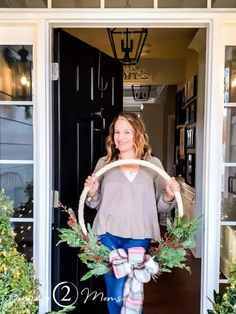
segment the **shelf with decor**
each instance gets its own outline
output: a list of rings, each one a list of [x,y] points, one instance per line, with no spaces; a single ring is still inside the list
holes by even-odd
[[[196,149],[196,127],[197,123],[196,119],[197,107],[197,76],[193,76],[184,86],[182,89],[177,92],[176,99],[176,112],[175,135],[175,145],[174,149],[175,153],[174,161],[176,173],[176,176],[181,175],[185,180],[186,184],[192,187],[196,186],[195,185],[195,171]]]

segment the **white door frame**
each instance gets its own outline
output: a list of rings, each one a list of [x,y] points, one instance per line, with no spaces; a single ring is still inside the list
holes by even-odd
[[[207,187],[202,200],[203,208],[208,209],[208,213],[204,216],[203,237],[203,246],[201,269],[201,314],[206,313],[208,309],[212,307],[207,297],[212,297],[213,289],[218,289],[218,282],[217,277],[219,270],[219,242],[212,238],[213,233],[209,231],[209,225],[214,224],[213,230],[219,230],[219,223],[218,219],[212,220],[213,212],[215,215],[215,204],[219,202],[219,198],[215,197],[221,193],[216,193],[216,188],[220,189],[220,179],[213,170],[219,168],[219,160],[215,160],[215,164],[212,160],[212,156],[218,155],[214,152],[219,145],[217,139],[221,137],[219,124],[215,123],[216,118],[211,107],[214,102],[212,100],[213,96],[213,80],[214,74],[218,60],[217,58],[210,58],[214,49],[214,42],[213,38],[216,38],[216,31],[218,24],[214,19],[200,19],[194,20],[190,18],[186,19],[177,18],[173,19],[173,16],[164,16],[161,14],[154,14],[151,18],[144,14],[134,15],[133,20],[130,15],[117,17],[117,13],[115,16],[103,16],[101,19],[97,17],[95,22],[85,18],[81,21],[73,22],[68,20],[61,22],[52,22],[48,25],[51,34],[53,28],[60,27],[109,27],[120,26],[133,27],[162,28],[166,27],[177,28],[188,28],[193,27],[200,28],[204,27],[207,31],[206,62],[206,100],[204,119],[205,131],[209,135],[204,142],[203,155],[203,186],[209,187],[209,193]],[[217,143],[213,146],[211,140],[212,134],[216,134],[217,130],[218,136],[214,136]],[[214,197],[209,198],[210,188],[215,191],[210,195]],[[218,257],[214,261],[214,267],[212,267],[212,257]],[[210,95],[207,90],[212,91]],[[212,177],[207,177],[210,173]],[[218,125],[218,129],[216,130],[216,125]],[[218,241],[220,236],[218,232]],[[216,186],[217,181],[218,185]]]
[[[206,64],[206,77],[205,81],[206,91],[204,115],[204,141],[203,154],[202,207],[205,211],[204,215],[203,232],[202,276],[201,291],[201,314],[205,314],[211,305],[207,298],[212,296],[213,289],[218,289],[220,235],[220,209],[221,175],[219,169],[221,169],[221,130],[223,105],[223,63],[224,53],[223,40],[221,36],[222,23],[227,20],[236,21],[236,13],[215,13],[209,10],[186,10],[182,9],[170,10],[128,9],[130,10],[101,9],[50,10],[16,10],[3,13],[0,9],[0,26],[6,26],[26,24],[34,25],[37,29],[36,48],[36,106],[35,113],[36,133],[35,138],[38,144],[35,154],[36,170],[36,183],[35,201],[40,209],[37,216],[40,226],[37,238],[37,254],[35,263],[41,284],[41,297],[40,314],[50,310],[50,296],[51,269],[50,265],[51,237],[50,229],[52,200],[51,193],[51,178],[52,162],[51,158],[52,124],[51,117],[52,91],[50,79],[52,54],[52,29],[56,27],[89,27],[93,28],[102,27],[146,27],[151,28],[158,27],[185,28],[194,27],[198,28],[205,27],[207,31]]]

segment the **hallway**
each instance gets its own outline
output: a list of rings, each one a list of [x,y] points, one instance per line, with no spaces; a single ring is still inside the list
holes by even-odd
[[[201,272],[201,260],[193,257],[191,252],[188,258],[187,264],[191,269],[191,273],[185,270],[179,269],[174,269],[172,273],[164,273],[158,278],[157,282],[151,281],[145,285],[144,312],[146,314],[200,314],[200,294]]]

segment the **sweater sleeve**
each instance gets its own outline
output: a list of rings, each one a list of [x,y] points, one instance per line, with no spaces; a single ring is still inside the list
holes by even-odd
[[[165,192],[166,181],[159,175],[157,175],[154,180],[155,190],[156,195],[157,207],[158,212],[168,212],[175,207],[176,203],[176,202],[175,198],[173,201],[169,202],[164,198]],[[164,170],[163,166],[161,162],[158,158],[154,157],[153,158],[152,160],[154,164]]]
[[[98,209],[100,206],[101,201],[101,197],[100,186],[102,181],[102,177],[99,177],[99,188],[95,197],[89,201],[90,200],[86,199],[86,205],[92,208]],[[100,158],[97,163],[95,167],[94,172],[95,173],[99,170],[104,166],[105,166],[105,162],[103,158]]]

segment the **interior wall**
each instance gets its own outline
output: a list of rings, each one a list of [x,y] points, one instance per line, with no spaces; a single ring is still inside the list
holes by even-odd
[[[198,53],[195,51],[191,49],[188,54],[186,61],[185,72],[185,82],[192,78],[192,77],[198,73]]]
[[[165,168],[170,175],[173,175],[174,149],[174,139],[175,131],[173,123],[173,118],[171,117],[175,116],[175,106],[176,98],[177,86],[175,85],[171,85],[166,87],[166,99],[164,103],[164,123],[163,142],[163,164]]]
[[[176,85],[166,86],[158,99],[158,103],[148,104],[144,104],[144,109],[142,114],[142,118],[146,126],[147,132],[149,136],[149,140],[152,147],[153,154],[161,160],[165,169],[171,174],[173,169],[173,160],[171,165],[170,162],[171,158],[168,158],[172,151],[172,157],[173,155],[174,144],[173,141],[174,137],[174,133],[168,136],[167,132],[168,128],[168,117],[175,114],[175,105]],[[172,150],[171,149],[173,145]]]
[[[146,126],[147,133],[148,133],[150,143],[152,147],[152,151],[155,156],[158,157],[162,162],[163,160],[163,120],[164,122],[163,115],[163,107],[164,109],[163,103],[154,103],[152,104],[144,104],[144,109],[142,114],[142,118]]]
[[[137,66],[139,67],[143,67],[148,73],[152,75],[152,80],[153,84],[162,85],[170,85],[181,84],[185,79],[185,60],[175,59],[177,60],[171,59],[141,59],[138,64]]]

